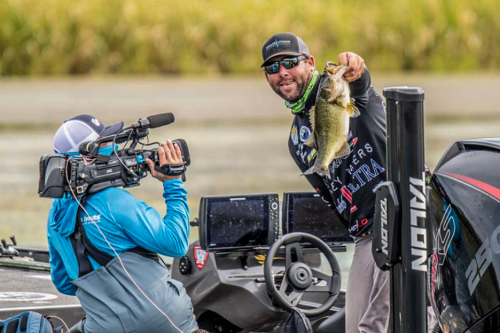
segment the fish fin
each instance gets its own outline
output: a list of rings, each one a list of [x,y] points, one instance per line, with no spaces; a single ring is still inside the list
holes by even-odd
[[[314,172],[314,164],[312,167],[302,173],[301,176],[310,175],[312,175]]]
[[[330,180],[331,180],[331,175],[329,170],[328,167],[324,167],[326,168],[320,168],[315,170],[316,172],[325,176]]]
[[[352,119],[353,118],[360,116],[360,112],[358,109],[354,104],[355,101],[353,97],[352,99],[351,97],[350,102],[347,106],[347,111]]]
[[[315,130],[315,106],[313,106],[309,111],[309,120],[311,124],[311,131],[314,132]]]
[[[344,141],[341,147],[338,151],[335,157],[336,158],[338,158],[349,155],[351,151],[349,144],[348,145],[347,141]]]
[[[328,103],[332,103],[335,102],[338,97],[339,96],[333,95],[327,100]]]
[[[304,143],[306,145],[310,147],[316,148],[315,135],[314,136],[315,130],[315,106],[314,106],[310,109],[309,114],[309,118],[311,125],[311,133],[308,138]]]
[[[315,134],[313,133],[315,132],[311,133],[306,141],[304,141],[304,145],[314,148],[318,148],[316,146]]]
[[[326,176],[330,181],[331,179],[331,175],[328,169],[329,168],[323,169],[316,169],[314,164],[313,166],[300,175],[302,176],[311,175],[315,173],[321,174]]]

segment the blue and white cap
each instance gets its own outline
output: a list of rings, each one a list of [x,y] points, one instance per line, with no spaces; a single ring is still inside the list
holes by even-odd
[[[79,151],[79,147],[82,143],[96,140],[96,139],[116,134],[122,130],[124,124],[121,122],[108,126],[106,126],[93,116],[83,114],[67,120],[60,126],[55,135],[53,141],[53,148],[56,153],[74,153]]]

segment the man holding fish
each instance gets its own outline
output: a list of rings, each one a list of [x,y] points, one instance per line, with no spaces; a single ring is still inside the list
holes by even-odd
[[[346,298],[346,332],[386,332],[389,314],[389,273],[381,271],[376,265],[371,252],[372,242],[371,232],[375,209],[375,187],[386,179],[385,165],[386,143],[385,104],[371,84],[371,78],[362,58],[351,52],[341,53],[338,57],[338,65],[328,62],[321,75],[315,68],[315,60],[302,39],[291,33],[277,33],[267,40],[262,48],[264,74],[270,86],[285,102],[285,106],[290,109],[294,117],[289,140],[289,149],[292,157],[304,175],[314,188],[337,214],[355,240],[354,260],[350,269]]]

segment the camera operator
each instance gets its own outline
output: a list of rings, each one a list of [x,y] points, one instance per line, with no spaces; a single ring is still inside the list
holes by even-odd
[[[48,216],[48,238],[52,281],[58,290],[66,295],[76,295],[87,315],[78,328],[86,333],[99,332],[191,332],[198,329],[193,312],[191,300],[180,282],[170,278],[168,270],[156,254],[177,257],[183,256],[188,248],[189,230],[189,211],[187,203],[187,193],[179,176],[167,176],[154,170],[154,162],[146,160],[153,177],[162,182],[167,211],[164,218],[154,209],[122,189],[112,187],[79,199],[82,205],[76,200],[72,193],[65,193],[63,198],[54,200]],[[116,134],[123,128],[123,122],[106,127],[90,115],[80,115],[64,122],[55,135],[53,145],[56,153],[78,155],[78,149],[81,143]],[[158,148],[160,165],[183,163],[180,148],[169,140]],[[109,142],[99,148],[99,155],[111,155],[114,147]]]

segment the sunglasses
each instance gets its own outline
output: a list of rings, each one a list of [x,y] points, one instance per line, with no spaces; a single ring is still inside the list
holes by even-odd
[[[291,69],[295,67],[299,64],[301,60],[307,59],[307,57],[305,56],[297,56],[295,57],[291,57],[282,59],[282,60],[271,63],[263,66],[267,74],[275,74],[279,72],[280,66],[281,65],[287,70]]]

